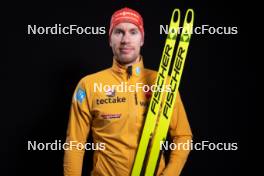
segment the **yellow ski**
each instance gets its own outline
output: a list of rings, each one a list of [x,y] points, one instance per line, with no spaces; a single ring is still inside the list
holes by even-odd
[[[143,130],[138,148],[133,167],[131,175],[134,176],[139,176],[141,173],[142,168],[146,153],[148,147],[155,128],[157,118],[159,111],[160,108],[163,91],[158,91],[158,90],[154,92],[153,93],[150,102]],[[167,36],[161,60],[159,67],[158,73],[155,84],[156,85],[155,87],[163,88],[165,85],[170,67],[171,62],[174,49],[178,31],[180,19],[180,11],[179,9],[175,9],[172,14],[172,15],[169,28],[169,32]],[[177,13],[177,18],[175,22],[174,18],[176,17],[176,13]]]
[[[162,110],[159,119],[152,141],[147,163],[146,166],[145,176],[150,176],[154,175],[161,148],[161,144],[166,140],[168,130],[171,118],[173,112],[173,108],[175,103],[182,74],[186,57],[191,36],[192,32],[194,17],[194,12],[191,8],[186,13],[183,25],[183,29],[180,37],[180,41],[177,50],[170,79],[170,83],[171,91],[166,93],[164,102],[162,106]]]

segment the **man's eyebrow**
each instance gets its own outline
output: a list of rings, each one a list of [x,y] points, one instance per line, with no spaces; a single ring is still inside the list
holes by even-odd
[[[129,30],[131,31],[134,30],[132,31],[138,30],[140,30],[136,27],[132,28]]]
[[[115,33],[124,33],[124,30],[120,28],[114,28],[113,31]]]
[[[115,30],[124,31],[124,29],[120,27],[117,27],[113,30],[117,31]]]
[[[125,29],[121,27],[117,27],[113,30],[125,31]],[[129,31],[131,31],[140,30],[136,27],[132,27],[134,28],[130,28]]]

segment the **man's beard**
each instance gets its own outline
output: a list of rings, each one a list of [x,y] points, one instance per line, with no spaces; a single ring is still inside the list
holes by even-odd
[[[116,56],[116,60],[121,64],[123,65],[128,64],[134,62],[135,62],[138,57],[139,56],[134,55],[132,56],[119,56],[121,57]]]

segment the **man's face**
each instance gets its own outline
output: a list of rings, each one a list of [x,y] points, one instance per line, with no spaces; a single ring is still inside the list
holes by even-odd
[[[115,26],[112,33],[110,37],[110,45],[112,48],[114,56],[116,56],[117,61],[122,64],[129,64],[135,62],[138,57],[139,57],[140,53],[140,49],[144,42],[142,35],[137,26],[131,23],[119,23],[119,24]]]

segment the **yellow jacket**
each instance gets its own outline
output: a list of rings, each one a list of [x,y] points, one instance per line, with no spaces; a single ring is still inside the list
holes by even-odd
[[[106,88],[110,85],[118,85],[123,84],[123,91],[125,91],[124,87],[138,83],[144,83],[140,86],[147,85],[152,86],[155,82],[157,72],[144,68],[142,59],[131,67],[130,74],[127,68],[118,64],[114,59],[112,67],[108,69],[86,76],[80,81],[75,91],[72,102],[68,127],[66,142],[74,141],[77,143],[85,144],[90,130],[92,131],[94,155],[93,160],[93,168],[92,175],[97,176],[126,176],[130,175],[133,163],[140,137],[143,124],[147,109],[147,105],[150,100],[150,92],[146,92],[141,89],[138,92],[121,92],[120,86],[117,92],[117,88]],[[192,139],[192,134],[180,96],[177,96],[173,116],[170,123],[169,133],[175,144],[180,143],[184,143]],[[162,174],[168,176],[175,176],[180,174],[189,153],[189,150],[172,150],[170,156],[169,163],[165,166],[164,157],[161,158],[157,174],[158,175]],[[81,176],[84,151],[73,146],[70,150],[65,150],[64,159],[64,176]],[[99,90],[101,85],[105,89],[101,93]]]

